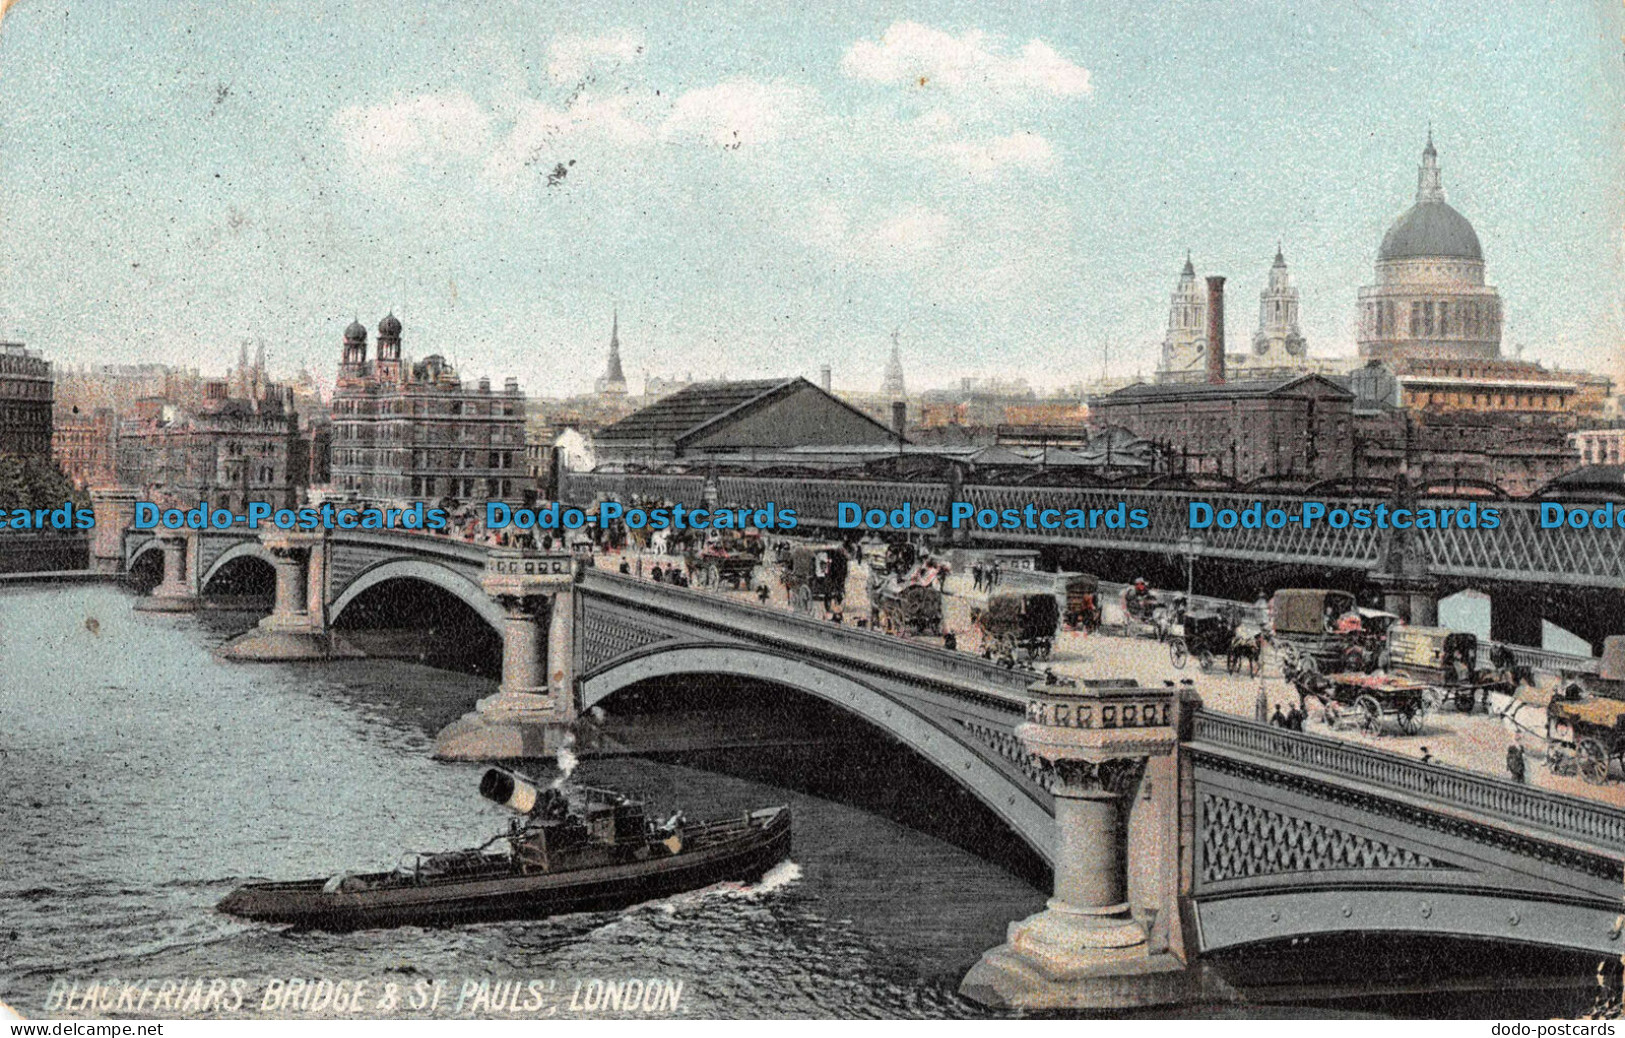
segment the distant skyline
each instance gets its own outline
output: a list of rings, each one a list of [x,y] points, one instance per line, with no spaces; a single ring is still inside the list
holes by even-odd
[[[408,355],[447,354],[468,377],[516,375],[536,395],[583,393],[602,372],[615,307],[627,377],[808,375],[829,363],[837,388],[878,390],[896,328],[909,386],[920,391],[968,376],[1025,378],[1041,390],[1098,377],[1108,338],[1114,375],[1154,370],[1170,293],[1188,249],[1200,274],[1227,275],[1228,342],[1245,349],[1277,241],[1302,292],[1302,326],[1313,355],[1353,354],[1356,289],[1369,281],[1382,232],[1411,203],[1421,148],[1431,120],[1449,201],[1475,224],[1506,309],[1505,353],[1625,378],[1622,12],[1618,3],[1312,2],[1157,0],[1124,6],[1052,0],[1015,10],[958,2],[739,5],[671,0],[574,5],[516,0],[407,10],[384,0],[314,0],[285,6],[238,0],[17,0],[0,21],[0,338],[19,338],[63,365],[156,361],[221,371],[244,340],[264,343],[276,371],[306,367],[329,382],[345,324],[398,315]]]

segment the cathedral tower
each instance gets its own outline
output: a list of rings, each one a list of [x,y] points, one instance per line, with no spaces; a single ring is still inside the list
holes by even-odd
[[[1258,328],[1253,339],[1253,363],[1267,367],[1293,368],[1300,366],[1307,351],[1306,341],[1299,328],[1299,292],[1292,281],[1279,244],[1266,286],[1261,295]]]
[[[1206,380],[1206,318],[1207,304],[1204,286],[1198,279],[1191,259],[1189,254],[1171,297],[1168,324],[1156,377],[1158,383],[1199,382]]]

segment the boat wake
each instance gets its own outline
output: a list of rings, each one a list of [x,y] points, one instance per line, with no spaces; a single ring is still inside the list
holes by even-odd
[[[696,906],[707,900],[719,898],[756,900],[782,889],[800,880],[802,876],[802,867],[790,860],[784,860],[772,867],[755,883],[727,881],[634,906],[626,912],[654,910],[669,916],[674,915],[680,910]]]

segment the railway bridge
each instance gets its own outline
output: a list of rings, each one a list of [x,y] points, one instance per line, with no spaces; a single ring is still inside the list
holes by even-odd
[[[1234,948],[1283,944],[1296,938],[1366,933],[1447,935],[1617,956],[1625,952],[1625,810],[1203,710],[1195,686],[1149,688],[1116,679],[1053,685],[973,657],[691,590],[605,573],[563,553],[493,549],[441,537],[342,531],[329,534],[130,532],[95,548],[98,558],[127,569],[152,551],[163,554],[165,576],[150,600],[160,608],[187,608],[233,560],[253,555],[276,567],[274,612],[225,653],[245,660],[319,656],[328,626],[366,589],[391,578],[432,584],[459,597],[503,635],[502,687],[439,736],[442,756],[498,758],[547,755],[563,745],[578,714],[643,681],[674,676],[742,675],[812,696],[865,720],[961,784],[1051,865],[1055,893],[1044,912],[1011,925],[1008,942],[988,952],[964,980],[963,991],[988,1003],[1032,1007],[1116,1007],[1222,997],[1226,992],[1209,956]]]
[[[970,533],[979,542],[1073,554],[1109,579],[1130,580],[1128,569],[1159,566],[1183,585],[1187,559],[1194,564],[1199,588],[1205,580],[1217,595],[1245,584],[1249,601],[1259,590],[1330,579],[1382,594],[1386,608],[1422,625],[1436,622],[1437,600],[1469,588],[1490,595],[1494,638],[1518,644],[1540,645],[1542,617],[1559,624],[1599,646],[1606,635],[1617,633],[1608,619],[1625,613],[1625,529],[1540,529],[1538,503],[1487,499],[1424,498],[1413,503],[1420,508],[1494,507],[1500,511],[1498,526],[1403,531],[1286,524],[1283,528],[1189,530],[1191,502],[1237,511],[1255,503],[1294,512],[1313,495],[1125,488],[990,485],[744,476],[564,473],[559,497],[582,507],[603,499],[644,499],[758,508],[767,501],[796,511],[802,527],[834,533],[839,501],[889,511],[905,502],[943,514],[954,500],[993,510],[1037,508],[1104,510],[1121,503],[1148,512],[1146,529],[1000,530]],[[1387,502],[1373,498],[1338,498],[1337,506],[1374,508]],[[938,529],[930,535],[944,543],[950,534]]]

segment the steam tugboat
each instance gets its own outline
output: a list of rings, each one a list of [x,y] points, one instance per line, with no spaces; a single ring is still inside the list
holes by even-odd
[[[792,841],[789,807],[769,807],[733,819],[691,823],[678,814],[660,824],[645,818],[644,804],[610,790],[581,787],[569,794],[541,786],[513,772],[492,768],[481,778],[480,795],[517,813],[507,829],[476,849],[413,856],[393,871],[299,881],[249,883],[230,893],[217,907],[225,913],[254,920],[292,924],[299,928],[341,931],[409,925],[438,926],[615,909],[726,881],[754,881],[789,854]]]

